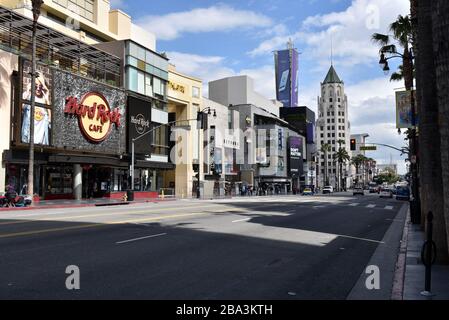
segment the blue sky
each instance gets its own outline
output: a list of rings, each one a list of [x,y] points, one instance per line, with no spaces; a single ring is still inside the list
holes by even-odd
[[[316,103],[320,90],[320,83],[324,78],[330,66],[331,42],[333,43],[333,61],[339,76],[345,81],[349,104],[352,133],[369,133],[371,142],[389,143],[400,147],[404,145],[403,136],[399,136],[395,127],[394,90],[402,87],[403,83],[390,83],[378,66],[377,47],[370,42],[370,35],[375,32],[386,33],[388,26],[400,14],[408,14],[409,0],[238,0],[224,1],[202,0],[135,0],[131,1],[111,0],[111,7],[122,9],[131,15],[135,23],[156,34],[158,51],[166,52],[179,71],[201,78],[205,84],[205,96],[209,81],[232,75],[246,74],[254,78],[256,89],[269,98],[275,98],[274,72],[272,51],[285,48],[290,37],[300,52],[300,104],[316,110]],[[390,163],[390,156],[399,164],[401,171],[405,173],[405,164],[398,154],[387,149],[368,154],[383,163]]]

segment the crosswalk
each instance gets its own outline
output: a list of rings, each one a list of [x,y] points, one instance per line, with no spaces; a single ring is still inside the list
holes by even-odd
[[[252,203],[280,205],[291,204],[297,203],[300,206],[310,206],[315,209],[319,209],[330,208],[334,206],[345,207],[372,209],[380,209],[384,210],[393,211],[397,206],[381,204],[367,203],[362,204],[362,203],[357,202],[341,201],[331,202],[328,200],[316,199],[312,198],[308,199],[276,198],[271,198],[249,197],[247,198],[239,198],[229,199],[213,200],[214,202],[225,203]]]

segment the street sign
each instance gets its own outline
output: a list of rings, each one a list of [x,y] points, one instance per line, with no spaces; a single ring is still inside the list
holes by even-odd
[[[375,146],[361,146],[360,149],[360,151],[377,151],[377,147]]]

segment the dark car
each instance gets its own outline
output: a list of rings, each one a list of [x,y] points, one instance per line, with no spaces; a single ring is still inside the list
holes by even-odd
[[[398,187],[396,190],[396,199],[399,200],[410,201],[410,189],[407,187]]]

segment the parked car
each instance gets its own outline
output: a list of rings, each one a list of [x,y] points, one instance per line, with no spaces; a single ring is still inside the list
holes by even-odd
[[[393,198],[393,193],[391,189],[387,188],[382,188],[380,192],[380,198]]]
[[[370,194],[374,193],[378,193],[379,188],[375,186],[370,186],[369,188],[369,192]]]
[[[400,186],[401,187],[397,187],[396,192],[396,199],[399,200],[410,201],[410,197],[411,195],[410,190],[408,187]]]
[[[365,192],[363,188],[361,187],[357,187],[355,188],[354,189],[353,194],[354,196],[359,195],[360,195],[364,196],[365,194]]]
[[[323,194],[332,194],[334,191],[332,186],[325,186],[323,189]]]
[[[304,196],[313,196],[314,194],[314,193],[311,188],[305,188],[302,194]]]

